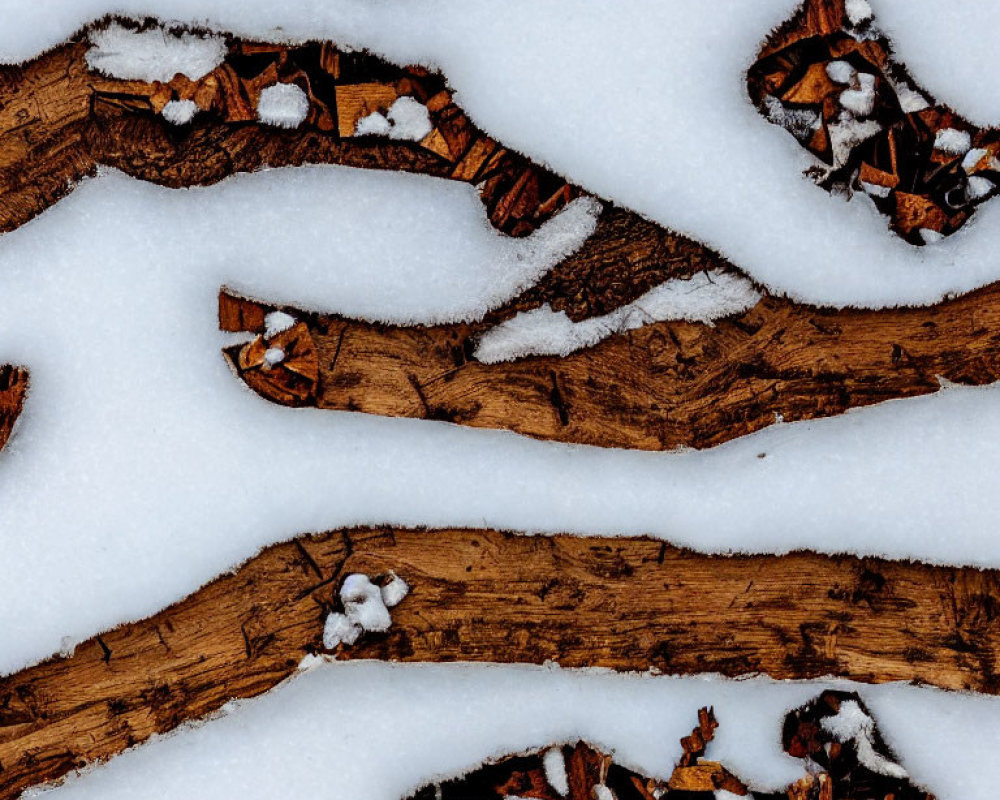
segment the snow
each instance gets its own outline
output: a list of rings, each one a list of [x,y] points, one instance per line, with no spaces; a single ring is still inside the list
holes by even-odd
[[[489,0],[416,0],[401,6],[352,0],[280,5],[256,0],[116,0],[118,12],[186,19],[256,38],[298,41],[331,38],[349,47],[368,47],[399,63],[424,63],[443,69],[464,107],[492,136],[567,175],[584,186],[714,247],[772,292],[820,305],[877,307],[928,304],[1000,279],[1000,204],[988,203],[962,231],[934,248],[915,248],[890,232],[884,217],[866,201],[844,202],[803,178],[802,171],[819,163],[782,130],[768,124],[748,102],[743,76],[768,32],[795,13],[799,0],[707,0],[697,3],[634,0],[626,5],[590,1],[585,15],[569,0],[541,4],[520,0],[506,4],[500,20]],[[943,15],[937,0],[881,0],[872,4],[878,26],[885,28],[916,80],[960,111],[985,111],[988,124],[1000,119],[1000,101],[982,89],[981,77],[1000,68],[1000,56],[989,33],[1000,25],[1000,5],[952,7]],[[99,0],[39,0],[18,9],[17,19],[0,31],[0,60],[30,58],[108,10]],[[664,30],[671,31],[671,48],[661,47]],[[957,42],[956,47],[940,48],[941,40]],[[852,127],[854,138],[867,129]]]
[[[339,644],[353,645],[360,637],[363,632],[363,628],[358,623],[351,621],[344,613],[336,612],[328,615],[324,625],[323,642],[324,647],[330,650],[335,649]]]
[[[406,96],[396,99],[384,115],[377,111],[359,119],[355,129],[355,136],[375,135],[404,140],[420,141],[432,131],[432,125],[427,108],[413,97]]]
[[[604,784],[598,784],[593,787],[593,793],[595,800],[615,800],[615,797],[611,790]]]
[[[367,575],[353,574],[346,578],[341,589],[340,595],[346,617],[366,631],[375,632],[385,632],[391,625],[391,617],[382,598],[380,588],[371,582]]]
[[[867,0],[846,0],[845,5],[845,13],[851,25],[857,26],[871,19],[873,15],[873,11]]]
[[[536,280],[593,230],[599,207],[580,199],[527,240],[508,241],[488,227],[473,188],[425,178],[314,168],[244,175],[209,188],[173,192],[105,172],[30,224],[0,238],[0,345],[4,359],[31,368],[31,392],[17,433],[0,458],[0,672],[12,671],[121,621],[151,614],[272,542],[308,531],[353,524],[484,525],[527,531],[657,535],[703,551],[783,552],[799,548],[919,558],[942,563],[1000,564],[993,524],[1000,509],[994,477],[1000,470],[1000,388],[956,389],[811,423],[782,425],[704,453],[629,453],[540,443],[499,432],[272,406],[241,388],[220,357],[215,304],[220,284],[273,302],[391,322],[438,322],[477,318]],[[990,203],[958,235],[922,251],[897,240],[869,204],[832,199],[800,175],[813,159],[749,106],[742,77],[765,34],[795,11],[798,0],[601,3],[511,1],[498,16],[493,2],[418,0],[402,5],[345,0],[281,5],[254,0],[116,0],[120,12],[189,20],[266,39],[334,38],[349,46],[369,46],[399,62],[441,66],[476,120],[494,136],[595,191],[714,246],[773,291],[819,304],[875,307],[927,303],[1000,279],[998,206]],[[71,797],[272,796],[318,795],[398,798],[437,773],[452,776],[490,756],[585,737],[649,774],[666,775],[699,705],[714,705],[724,725],[709,754],[764,789],[798,778],[803,765],[776,751],[782,712],[819,692],[815,685],[631,677],[543,670],[348,665],[318,669],[216,721],[138,749],[60,790]],[[999,739],[997,701],[895,686],[861,690],[908,771],[943,797],[988,798],[998,767],[982,753]],[[1000,101],[980,81],[1000,60],[992,40],[1000,6],[948,7],[926,0],[879,0],[874,9],[919,83],[959,110],[992,124],[1000,117]],[[224,55],[223,39],[112,26],[92,38],[91,67],[119,77],[156,81],[207,73]],[[0,55],[14,61],[35,56],[109,9],[97,0],[37,0],[12,6],[0,36]],[[837,131],[840,142],[872,135],[871,124],[845,115]],[[344,614],[327,621],[341,641],[361,628]]]
[[[117,22],[113,22],[90,33],[91,46],[85,57],[88,67],[110,77],[128,80],[169,82],[178,72],[193,80],[201,78],[221,64],[227,53],[227,46],[223,37],[183,32],[175,32],[159,26],[140,31],[130,29]]]
[[[591,346],[611,335],[636,329],[651,322],[663,320],[682,320],[710,324],[714,320],[740,313],[754,306],[760,299],[760,295],[746,279],[734,274],[714,270],[695,274],[688,278],[667,280],[636,300],[605,315],[574,322],[562,311],[556,312],[548,305],[519,314],[487,331],[479,340],[474,354],[477,359],[486,363],[495,363],[531,355],[566,355],[582,348]]]
[[[278,334],[291,328],[297,323],[297,320],[289,314],[281,311],[274,311],[267,314],[264,319],[265,329],[265,338],[272,338]]]
[[[388,136],[392,129],[392,125],[385,115],[377,111],[369,114],[359,119],[355,128],[355,136]]]
[[[265,362],[270,366],[274,366],[282,362],[286,356],[284,352],[281,348],[273,347],[266,350],[264,357]]]
[[[569,795],[569,783],[564,753],[560,747],[552,747],[543,754],[543,765],[546,778],[549,784],[559,795],[564,796]]]
[[[263,697],[244,703],[231,703],[225,715],[132,750],[53,791],[58,800],[105,800],[174,797],[201,798],[346,797],[398,800],[423,785],[461,775],[487,759],[585,740],[614,756],[616,762],[650,777],[666,781],[682,751],[680,741],[697,723],[697,708],[713,706],[720,725],[705,754],[748,782],[754,791],[776,791],[805,775],[807,763],[781,752],[781,731],[785,713],[814,699],[826,686],[857,691],[876,718],[881,733],[914,780],[944,800],[991,800],[1000,774],[1000,761],[989,756],[1000,737],[1000,701],[994,697],[978,697],[899,685],[867,687],[840,682],[775,682],[764,679],[733,681],[710,676],[684,678],[610,674],[602,671],[484,665],[396,665],[369,662],[317,664],[310,658],[310,668]]]
[[[842,743],[851,743],[855,746],[859,762],[874,772],[896,778],[908,778],[908,773],[898,764],[889,760],[875,750],[874,734],[875,722],[860,706],[855,700],[847,700],[842,703],[838,712],[821,720],[822,727],[833,735],[836,740]]]
[[[844,90],[841,94],[839,100],[841,105],[857,117],[865,117],[870,115],[874,109],[876,77],[868,73],[862,73],[857,76],[861,88]]]
[[[192,100],[171,100],[165,104],[161,112],[162,116],[170,123],[176,125],[184,125],[188,123],[192,120],[199,110],[197,104]]]
[[[971,136],[967,131],[963,131],[951,128],[946,128],[938,131],[936,135],[934,145],[935,149],[951,155],[962,155],[967,153],[971,147]]]
[[[393,573],[390,581],[381,587],[381,597],[386,607],[392,608],[399,604],[409,593],[409,587],[406,581]]]
[[[257,106],[257,114],[261,122],[273,126],[292,129],[298,127],[308,117],[309,105],[309,100],[305,92],[297,84],[287,83],[278,83],[262,89]]]
[[[857,70],[848,62],[840,60],[836,60],[829,63],[826,68],[827,75],[833,82],[841,84],[851,84],[857,74]]]
[[[994,190],[995,186],[990,180],[982,176],[975,175],[968,178],[968,188],[970,197],[975,200],[981,199]]]

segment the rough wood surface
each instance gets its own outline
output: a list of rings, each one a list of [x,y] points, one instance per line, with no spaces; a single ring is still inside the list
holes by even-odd
[[[301,344],[311,346],[315,369],[291,379],[286,371],[262,376],[259,363],[233,357],[248,384],[277,402],[444,420],[472,426],[506,428],[543,439],[645,449],[711,446],[784,420],[816,419],[887,399],[930,393],[940,387],[938,376],[957,383],[982,385],[998,378],[997,286],[927,309],[868,312],[823,310],[768,297],[747,313],[711,326],[679,322],[659,322],[563,358],[532,358],[489,366],[472,358],[476,338],[491,325],[546,302],[576,320],[611,311],[669,278],[707,270],[737,270],[705,247],[607,203],[594,236],[532,287],[476,324],[402,328],[329,317],[311,318]],[[490,221],[511,236],[529,233],[583,190],[506,148],[475,127],[454,101],[443,77],[417,67],[397,67],[365,53],[346,53],[325,42],[290,48],[228,39],[227,61],[197,82],[178,75],[168,83],[115,80],[87,69],[87,30],[73,40],[24,66],[0,66],[0,231],[16,227],[71,190],[72,183],[104,163],[167,186],[210,183],[233,173],[268,166],[321,163],[408,170],[478,185]],[[405,95],[427,107],[433,130],[419,142],[355,135],[357,120]],[[310,100],[308,119],[296,130],[284,130],[257,123],[253,106],[263,87],[278,81],[302,87]],[[791,46],[808,26],[841,25],[842,8],[825,0],[772,41],[771,48]],[[191,125],[171,126],[160,113],[167,101],[191,98],[200,108]],[[223,319],[223,327],[240,330],[241,322]]]
[[[341,530],[277,545],[152,618],[123,626],[79,645],[72,657],[54,659],[0,680],[0,798],[12,798],[29,785],[52,779],[222,707],[229,698],[257,696],[293,673],[305,654],[320,652],[325,615],[335,605],[341,579],[354,571],[375,576],[395,570],[413,590],[393,611],[393,627],[385,634],[365,634],[357,644],[338,648],[338,659],[544,663],[550,659],[564,666],[735,675],[760,672],[780,679],[836,675],[866,682],[909,681],[996,694],[1000,689],[1000,573],[798,553],[782,557],[706,557],[655,540],[520,536],[490,531]]]
[[[296,398],[289,398],[284,370],[237,369],[249,386],[274,401],[377,414],[443,420],[468,426],[509,429],[537,438],[584,444],[655,450],[684,446],[703,449],[764,428],[779,420],[792,421],[827,417],[892,398],[920,396],[940,390],[943,381],[980,386],[1000,380],[1000,286],[995,285],[931,308],[873,311],[817,309],[768,296],[747,313],[709,325],[681,322],[658,322],[564,357],[536,357],[489,365],[474,361],[469,354],[486,323],[430,327],[399,327],[371,324],[335,317],[297,314],[307,324],[317,377],[314,382],[299,382]],[[262,332],[264,308],[223,295],[220,300],[220,319],[223,329]]]

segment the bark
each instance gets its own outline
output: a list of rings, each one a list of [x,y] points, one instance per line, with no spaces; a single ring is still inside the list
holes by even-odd
[[[517,536],[500,532],[459,530],[420,531],[387,529],[338,531],[274,546],[154,617],[117,628],[80,644],[70,658],[56,658],[0,680],[0,797],[11,798],[30,785],[51,780],[220,708],[228,699],[255,697],[294,673],[304,655],[321,652],[324,622],[345,576],[356,572],[377,576],[394,571],[411,585],[411,593],[392,611],[393,625],[386,634],[367,633],[353,646],[339,646],[337,659],[542,663],[672,673],[716,672],[731,676],[760,673],[784,680],[834,675],[866,682],[907,681],[994,694],[1000,691],[996,660],[1000,654],[1000,573],[804,553],[777,557],[713,557],[694,554],[655,540]]]
[[[893,398],[911,397],[937,392],[946,382],[977,386],[1000,379],[1000,288],[996,285],[930,308],[871,311],[819,309],[768,296],[747,313],[709,325],[673,321],[653,323],[564,357],[535,357],[489,365],[474,360],[470,354],[486,323],[422,327],[395,327],[291,311],[305,322],[317,379],[299,382],[291,396],[284,368],[263,371],[257,366],[237,366],[237,372],[256,392],[277,402],[386,415],[440,420],[476,427],[508,429],[540,439],[613,447],[664,450],[682,446],[704,449],[764,428],[780,419],[788,422],[826,417]],[[219,298],[222,329],[262,331],[265,308],[224,294]]]

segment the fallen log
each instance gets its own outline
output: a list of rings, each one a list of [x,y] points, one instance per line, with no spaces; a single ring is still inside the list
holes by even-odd
[[[308,348],[312,380],[283,368],[240,361],[240,347],[228,353],[238,375],[259,394],[278,403],[445,421],[468,426],[506,429],[537,438],[572,443],[651,450],[710,447],[762,429],[779,420],[788,422],[828,417],[893,398],[912,397],[937,392],[945,383],[979,386],[1000,380],[1000,286],[995,285],[933,307],[874,311],[819,309],[768,296],[744,314],[709,325],[679,321],[656,322],[562,357],[532,357],[493,364],[477,362],[470,354],[489,323],[404,327],[375,324],[285,309],[301,320],[298,344],[289,344],[286,333],[266,343],[287,348],[291,359]],[[266,307],[223,293],[220,297],[220,323],[223,330],[263,333]]]
[[[425,531],[386,529],[343,530],[275,545],[156,616],[108,631],[78,645],[72,655],[51,660],[0,679],[0,798],[13,798],[28,786],[48,781],[217,710],[230,699],[258,696],[294,673],[304,656],[322,652],[324,622],[348,573],[397,574],[411,586],[410,594],[392,611],[393,624],[386,633],[365,633],[357,643],[336,648],[337,659],[373,659],[409,662],[510,662],[677,673],[765,674],[783,680],[833,675],[870,683],[903,681],[996,694],[1000,689],[996,666],[1000,650],[1000,572],[797,553],[781,557],[703,556],[651,539],[520,536],[493,531],[455,530]]]

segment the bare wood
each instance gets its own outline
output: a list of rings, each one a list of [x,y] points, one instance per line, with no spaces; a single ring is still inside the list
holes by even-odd
[[[993,286],[931,308],[872,311],[817,309],[768,296],[747,313],[709,325],[681,322],[658,322],[562,358],[536,357],[491,365],[472,360],[471,353],[486,324],[402,328],[306,314],[317,360],[318,380],[302,393],[295,403],[385,415],[442,420],[475,427],[504,428],[541,439],[606,446],[659,450],[681,446],[704,448],[765,428],[780,418],[793,421],[826,417],[893,398],[920,396],[940,390],[943,380],[966,385],[984,385],[1000,378],[1000,286]],[[226,330],[263,330],[262,308],[223,295],[221,323]],[[284,403],[279,370],[263,381],[252,371],[242,370],[243,377],[258,393]]]
[[[0,797],[9,799],[31,784],[57,779],[69,771],[216,710],[230,698],[257,696],[292,674],[305,654],[320,651],[324,620],[345,574],[396,572],[411,584],[412,592],[393,612],[394,625],[386,635],[368,634],[353,647],[340,647],[338,659],[544,663],[551,659],[565,666],[736,675],[759,672],[781,679],[836,675],[865,682],[906,681],[991,693],[1000,691],[996,662],[1000,653],[1000,573],[798,553],[783,557],[706,557],[653,540],[518,536],[492,531],[342,530],[271,547],[242,566],[150,619],[122,626],[79,645],[73,657],[55,659],[0,680]]]

